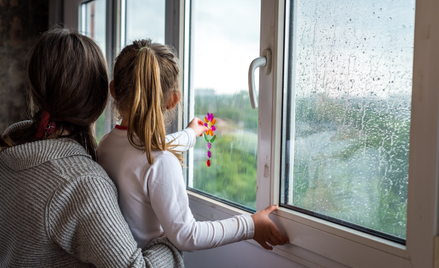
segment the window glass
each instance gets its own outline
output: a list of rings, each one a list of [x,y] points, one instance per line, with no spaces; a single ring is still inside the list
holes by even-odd
[[[125,45],[131,44],[133,41],[141,39],[151,39],[155,42],[164,44],[165,28],[165,0],[126,0],[126,39]]]
[[[260,1],[250,0],[240,1],[192,0],[191,5],[190,42],[190,70],[189,81],[191,114],[204,120],[208,113],[212,113],[215,120],[215,139],[208,150],[207,143],[203,138],[199,138],[193,152],[193,158],[188,167],[194,171],[189,173],[188,186],[203,192],[235,203],[251,209],[255,209],[256,203],[256,198],[258,123],[258,110],[251,109],[248,93],[248,69],[252,60],[259,56],[260,18]],[[212,157],[207,156],[209,150]],[[208,134],[207,139],[213,139]],[[210,167],[206,164],[209,159]]]
[[[87,2],[81,5],[81,23],[80,28],[83,34],[91,38],[97,43],[105,58],[106,48],[105,50],[106,38],[106,0],[96,0]],[[99,118],[95,124],[95,136],[98,143],[105,133],[105,124],[111,124],[110,118],[106,118],[104,112]]]
[[[294,1],[289,10],[290,21],[287,34],[286,79],[284,94],[282,143],[283,149],[281,203],[285,206],[405,244],[406,229],[409,140],[412,81],[415,0],[351,1],[346,0],[330,1],[308,0],[304,1]]]

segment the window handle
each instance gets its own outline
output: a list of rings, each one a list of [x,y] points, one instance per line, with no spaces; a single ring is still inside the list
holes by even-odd
[[[271,70],[271,49],[268,48],[263,51],[262,56],[255,59],[251,62],[249,69],[248,77],[249,89],[249,93],[252,109],[254,109],[258,106],[255,89],[255,83],[254,72],[256,68],[261,67],[262,71],[266,74],[270,74]]]

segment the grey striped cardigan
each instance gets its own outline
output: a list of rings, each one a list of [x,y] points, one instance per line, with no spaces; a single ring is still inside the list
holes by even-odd
[[[81,145],[71,139],[54,139],[27,143],[3,150],[0,154],[0,267],[183,267],[182,254],[165,238],[156,239],[144,249],[139,249],[118,207],[116,187],[105,172],[85,151]],[[22,126],[25,122],[12,125],[12,129]]]

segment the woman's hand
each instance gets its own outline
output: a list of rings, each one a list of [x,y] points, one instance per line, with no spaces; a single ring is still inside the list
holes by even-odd
[[[282,234],[274,223],[268,216],[274,211],[278,209],[278,205],[273,205],[252,215],[251,216],[254,222],[255,228],[254,240],[258,242],[262,247],[269,250],[274,249],[270,245],[274,246],[279,245],[283,245],[289,243],[289,239]]]
[[[203,121],[196,117],[188,124],[187,128],[188,127],[191,128],[194,130],[196,137],[202,136],[202,134],[208,130],[208,128],[204,126],[204,125]]]

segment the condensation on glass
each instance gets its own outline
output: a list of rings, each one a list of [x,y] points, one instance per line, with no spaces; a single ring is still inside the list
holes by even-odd
[[[346,0],[330,1],[307,0],[290,3],[285,76],[282,141],[282,176],[281,202],[284,206],[375,234],[405,244],[406,230],[408,167],[414,32],[414,0],[351,1]]]
[[[123,46],[131,44],[133,41],[143,39],[151,39],[152,41],[164,44],[165,40],[165,0],[126,0],[126,28],[125,43]]]
[[[207,142],[202,138],[198,139],[193,151],[193,161],[189,165],[193,175],[188,177],[188,186],[209,194],[254,210],[256,206],[256,184],[257,174],[258,110],[251,109],[248,93],[248,68],[252,60],[260,55],[259,49],[260,35],[260,1],[250,0],[242,1],[192,0],[191,4],[190,45],[190,78],[189,87],[191,99],[190,104],[191,114],[203,120],[208,113],[213,113],[216,121],[215,141],[211,146],[210,168],[207,164]]]
[[[97,43],[105,58],[106,50],[106,0],[95,0],[81,4],[81,18],[80,25],[81,33],[89,37]],[[95,123],[95,136],[98,143],[105,133],[105,125],[111,125],[111,118],[105,116],[104,112]]]

